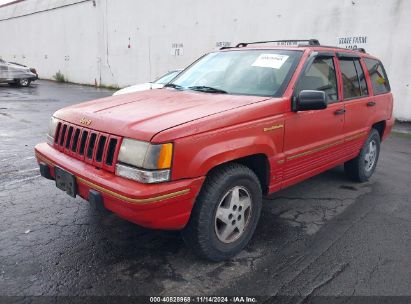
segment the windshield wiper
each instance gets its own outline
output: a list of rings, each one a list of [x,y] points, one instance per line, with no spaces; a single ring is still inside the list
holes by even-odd
[[[168,87],[173,88],[179,90],[183,90],[185,89],[181,86],[173,83],[169,83],[167,84],[163,87]]]
[[[216,93],[227,94],[227,92],[223,90],[207,86],[190,86],[192,87],[188,87],[188,89],[196,91],[198,91],[210,93]]]

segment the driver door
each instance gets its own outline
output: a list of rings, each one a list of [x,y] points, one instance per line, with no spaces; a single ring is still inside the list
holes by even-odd
[[[283,187],[293,184],[308,177],[323,171],[332,166],[341,156],[341,150],[340,148],[343,143],[344,135],[343,131],[345,111],[344,106],[340,98],[336,67],[337,62],[333,54],[331,53],[327,55],[318,55],[313,58],[310,58],[306,67],[297,83],[294,93],[295,97],[303,90],[318,90],[326,92],[328,107],[323,110],[317,110],[290,112],[285,120],[284,148],[285,160],[283,175]]]

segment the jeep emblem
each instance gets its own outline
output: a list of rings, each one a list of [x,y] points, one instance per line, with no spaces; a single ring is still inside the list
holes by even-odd
[[[90,119],[86,119],[84,116],[80,121],[80,123],[87,126],[91,125],[92,121]]]

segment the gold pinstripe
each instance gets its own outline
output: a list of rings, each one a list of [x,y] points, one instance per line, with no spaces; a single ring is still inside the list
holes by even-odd
[[[80,177],[76,176],[77,181],[90,187],[94,189],[105,193],[121,200],[136,204],[143,204],[162,201],[168,199],[173,198],[187,194],[191,191],[189,188],[169,193],[163,195],[140,199],[136,198],[131,198],[115,192],[101,186],[95,184],[87,180]],[[55,166],[55,163],[42,155],[36,153],[37,158],[42,161],[50,165]]]
[[[95,184],[85,179],[76,176],[77,181],[90,187],[105,193],[119,199],[132,203],[138,204],[142,204],[156,202],[184,195],[190,192],[189,188],[166,194],[158,196],[143,199],[131,198],[115,192],[108,189]],[[318,152],[326,149],[340,144],[346,142],[354,140],[366,135],[368,132],[363,132],[349,137],[344,140],[339,140],[332,143],[326,144],[316,148],[297,154],[287,157],[287,160],[291,160]],[[36,152],[36,157],[40,160],[50,165],[55,166],[56,164],[52,161],[44,156]],[[268,128],[264,128],[265,132],[274,130],[279,129],[284,127],[284,125],[276,125]],[[286,161],[282,160],[277,160],[278,164],[282,164]]]
[[[287,157],[287,160],[292,160],[301,157],[309,155],[326,149],[334,146],[360,138],[366,135],[368,133],[366,132],[361,132],[361,133],[351,136],[343,140],[339,140],[328,144],[323,145],[313,149],[305,151],[301,153],[297,154]]]

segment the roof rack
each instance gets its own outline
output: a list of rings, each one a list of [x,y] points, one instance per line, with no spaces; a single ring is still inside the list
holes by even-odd
[[[320,46],[323,48],[329,48],[354,51],[366,54],[367,53],[365,49],[364,48],[350,49],[340,47],[323,45],[320,44],[319,40],[315,39],[310,39],[308,40],[279,40],[267,41],[249,42],[245,43],[247,42],[238,43],[235,47],[231,46],[229,46],[221,47],[220,50],[236,48],[242,48],[252,44],[276,43],[281,43],[285,46],[288,42],[289,43],[297,44],[298,47],[309,46]]]
[[[297,40],[278,40],[268,41],[248,42],[249,43],[243,42],[236,45],[237,48],[242,47],[246,47],[251,44],[255,44],[274,43],[285,43],[283,44],[289,43],[293,43],[304,42],[307,44],[298,44],[298,46],[308,45],[311,46],[320,46],[320,42],[316,39],[302,40]]]

